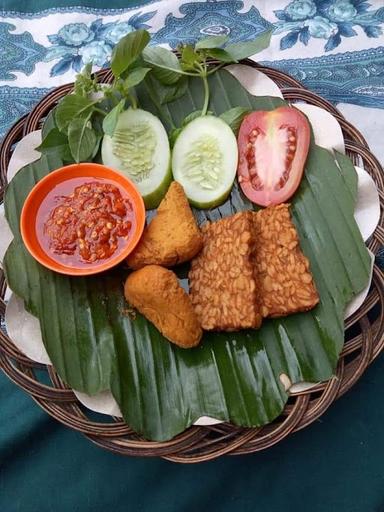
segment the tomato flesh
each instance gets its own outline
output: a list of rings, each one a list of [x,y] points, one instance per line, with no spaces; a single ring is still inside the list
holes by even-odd
[[[267,206],[283,203],[293,195],[299,186],[302,177],[310,143],[310,126],[305,116],[298,110],[293,107],[280,107],[271,111],[256,111],[246,116],[241,125],[238,137],[239,154],[238,179],[243,192],[251,201],[261,206]]]

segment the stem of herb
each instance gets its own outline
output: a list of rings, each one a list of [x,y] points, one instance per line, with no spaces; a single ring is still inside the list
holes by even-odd
[[[194,65],[197,70],[198,68],[198,73],[201,74],[205,73],[204,72],[204,67],[198,62],[197,61]]]
[[[133,109],[136,110],[138,107],[137,101],[134,95],[130,93],[128,93],[127,96],[129,100],[131,103]]]
[[[209,76],[214,73],[220,69],[224,66],[228,64],[226,63],[222,63],[218,65],[211,69],[207,72],[207,76]]]
[[[201,74],[201,77],[203,81],[204,87],[204,93],[205,97],[201,115],[204,116],[207,114],[208,107],[209,101],[209,86],[207,78],[207,73],[205,69],[204,73]]]
[[[95,107],[93,110],[93,111],[101,114],[105,116],[108,113],[99,108]]]
[[[177,70],[173,70],[172,68],[172,71],[176,71],[179,74],[188,76],[192,76],[192,77],[196,76],[196,73],[191,72],[187,72],[179,69]]]

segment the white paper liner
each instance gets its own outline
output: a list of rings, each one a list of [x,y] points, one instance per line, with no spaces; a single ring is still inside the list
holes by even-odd
[[[344,319],[347,319],[362,306],[369,292],[372,280],[373,270],[375,258],[374,254],[369,250],[368,250],[371,260],[371,264],[370,277],[368,285],[357,295],[354,298],[348,305],[345,311]],[[291,393],[307,391],[319,383],[312,383],[303,381],[292,385],[289,389]]]
[[[6,330],[10,338],[21,352],[34,361],[44,364],[52,364],[43,343],[42,338],[39,320],[25,310],[24,301],[12,292],[6,307],[5,320]]]
[[[4,296],[4,301],[7,302],[8,302],[13,292],[7,285]]]
[[[41,142],[41,130],[37,130],[30,133],[25,136],[17,145],[12,155],[8,166],[7,173],[8,184],[14,176],[22,167],[39,159],[42,154],[34,149],[39,146]]]
[[[196,420],[193,424],[193,425],[200,426],[206,426],[218,424],[224,422],[221,420],[216,419],[208,416],[202,416]]]
[[[73,390],[75,395],[82,404],[89,409],[93,411],[98,413],[105,414],[118,417],[122,417],[122,414],[118,405],[111,392],[107,391],[101,392],[93,396],[74,390]]]
[[[27,164],[31,163],[40,158],[41,154],[34,149],[41,144],[41,130],[31,132],[27,135],[17,144],[15,149],[12,154],[7,171],[7,181],[9,183],[18,171]],[[0,204],[0,268],[2,268],[3,260],[6,250],[13,239],[13,235],[5,218],[4,209],[4,205]]]
[[[11,299],[11,309],[7,306],[6,316],[11,328],[11,333],[7,328],[9,336],[18,348],[33,360],[47,364],[51,364],[41,339],[40,325],[37,319],[25,311],[23,300],[13,295]],[[355,214],[355,218],[365,241],[370,236],[376,227],[379,219],[380,209],[379,197],[375,184],[366,171],[360,168],[356,168],[358,175],[358,199]],[[313,128],[316,143],[330,150],[334,147],[340,152],[344,152],[344,142],[340,143],[338,132],[339,124],[330,114],[321,108],[309,105],[296,104],[308,117]],[[242,65],[233,65],[226,67],[240,82],[252,94],[260,96],[275,96],[282,97],[281,91],[274,82],[258,70]],[[33,149],[41,143],[41,131],[35,131],[23,138],[18,144],[11,158],[7,174],[9,182],[19,169],[37,159],[41,155]],[[83,405],[96,412],[121,417],[121,410],[109,390],[92,396],[74,390],[75,395]],[[368,286],[353,299],[347,308],[348,317],[360,307],[368,293],[370,285],[370,281]],[[221,423],[221,420],[202,415],[194,424],[203,426]],[[290,391],[302,391],[312,388],[316,383],[301,382],[291,386]],[[324,132],[323,122],[332,123],[333,143]],[[29,332],[30,327],[21,328],[20,324],[26,326],[32,321],[33,336]],[[4,244],[0,243],[0,262],[3,258],[3,248]],[[0,218],[1,238],[3,238],[2,222],[6,220]],[[26,324],[21,322],[22,317],[26,319]],[[33,344],[33,348],[29,347],[29,343]]]
[[[378,191],[374,181],[367,171],[359,167],[355,166],[358,177],[358,187],[357,200],[354,213],[354,217],[360,229],[364,241],[368,240],[375,230],[379,222],[380,216],[380,200]]]
[[[0,268],[3,268],[3,261],[5,253],[8,247],[13,239],[13,235],[6,219],[4,209],[4,205],[3,202],[0,206],[0,235],[1,233],[0,240]]]
[[[282,92],[276,83],[266,75],[257,69],[241,64],[234,64],[225,67],[225,69],[231,73],[241,84],[241,85],[247,89],[249,93],[255,96],[270,96],[283,98]]]
[[[302,102],[298,102],[293,105],[304,113],[307,117],[312,127],[314,135],[315,143],[319,146],[331,151],[334,149],[344,154],[345,152],[345,147],[343,135],[340,125],[332,114],[320,107]]]
[[[291,385],[290,389],[289,387],[289,392],[291,393],[295,393],[302,392],[306,391],[312,388],[318,384],[319,383],[313,383],[302,381],[304,382],[299,382],[295,384]]]

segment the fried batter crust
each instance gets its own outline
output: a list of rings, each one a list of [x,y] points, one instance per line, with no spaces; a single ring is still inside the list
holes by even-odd
[[[289,213],[289,204],[282,204],[264,209],[252,214],[253,218],[254,232],[257,243],[257,248],[255,261],[259,284],[262,307],[262,313],[264,317],[279,317],[312,309],[320,300],[309,267],[309,262],[301,250],[298,235]]]
[[[193,259],[189,276],[191,300],[203,329],[207,330],[232,331],[247,328],[256,328],[260,326],[262,320],[258,298],[258,287],[253,268],[255,255],[255,247],[251,212],[241,212],[213,223],[206,223],[202,229],[204,239],[204,247],[197,257]]]
[[[199,322],[188,295],[179,284],[177,277],[173,272],[157,265],[149,265],[130,274],[125,283],[124,292],[126,300],[155,325],[160,332],[171,342],[183,348],[190,348],[198,345],[202,336],[202,330]]]
[[[242,212],[213,223],[203,225],[204,247],[197,257],[193,259],[189,276],[192,303],[203,328],[207,330],[221,330],[228,331],[260,326],[262,317],[279,317],[312,309],[320,300],[309,267],[309,262],[301,250],[296,229],[291,219],[288,204],[282,204],[254,212]]]
[[[157,214],[145,229],[142,237],[137,247],[127,258],[128,265],[134,270],[150,264],[155,264],[170,267],[189,260],[195,256],[202,248],[203,238],[195,220],[182,186],[174,181],[170,186],[166,195],[158,207]]]

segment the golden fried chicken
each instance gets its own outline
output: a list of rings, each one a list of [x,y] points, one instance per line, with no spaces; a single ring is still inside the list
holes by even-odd
[[[261,210],[253,214],[254,232],[257,243],[255,262],[258,276],[262,315],[266,317],[279,317],[312,309],[320,300],[309,267],[309,262],[301,250],[296,229],[291,219],[288,204],[282,204]]]
[[[173,272],[157,265],[149,265],[130,274],[125,283],[124,291],[126,300],[155,325],[160,332],[171,342],[183,348],[190,348],[198,345],[202,336],[202,330],[188,295],[179,284],[177,277]]]
[[[190,260],[202,249],[203,239],[185,195],[183,188],[178,182],[174,181],[170,186],[166,195],[158,207],[157,214],[146,228],[137,247],[127,258],[128,265],[134,269],[140,268],[150,264],[155,264],[169,267]]]
[[[189,277],[191,300],[203,329],[210,330],[232,331],[247,328],[256,328],[260,326],[262,319],[259,302],[259,294],[257,278],[254,273],[255,245],[251,212],[241,212],[213,223],[206,223],[202,229],[204,244],[202,251],[192,261]]]

